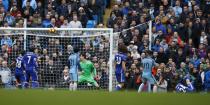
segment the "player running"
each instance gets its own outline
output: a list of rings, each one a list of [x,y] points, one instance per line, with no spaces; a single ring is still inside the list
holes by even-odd
[[[146,53],[147,57],[142,60],[143,71],[142,75],[143,81],[141,85],[139,87],[138,92],[141,92],[145,84],[147,84],[148,90],[148,92],[151,92],[151,84],[154,84],[156,80],[155,79],[152,74],[152,69],[155,65],[156,64],[154,60],[151,58],[152,52],[153,51],[146,51]]]
[[[76,90],[77,88],[78,74],[79,59],[79,52],[78,54],[79,50],[80,49],[74,48],[74,53],[70,55],[68,61],[69,59],[69,63],[70,73],[69,71],[70,75],[70,80],[69,89],[72,90]]]
[[[23,56],[22,55],[24,54],[20,53],[18,57],[16,59],[15,76],[18,89],[19,88],[24,88],[25,81],[26,79],[24,73],[25,72],[23,62]]]
[[[81,55],[80,53],[80,63],[81,75],[79,77],[79,81],[77,82],[82,83],[84,83],[85,82],[89,84],[89,83],[92,84],[98,88],[99,88],[99,87],[98,83],[94,80],[94,78],[96,75],[96,70],[92,62],[88,60],[86,60],[86,53],[82,53]]]
[[[116,90],[120,90],[124,87],[125,79],[126,64],[127,54],[126,56],[127,51],[127,47],[122,45],[119,45],[119,47],[118,51],[119,51],[115,56],[115,67],[116,69],[115,74],[118,84],[116,87]]]
[[[26,82],[25,87],[28,88],[30,79],[30,77],[32,82],[31,87],[33,88],[37,88],[39,86],[37,72],[38,63],[37,62],[37,56],[34,52],[34,49],[33,48],[29,48],[29,52],[26,53],[23,58],[24,65],[26,73]]]

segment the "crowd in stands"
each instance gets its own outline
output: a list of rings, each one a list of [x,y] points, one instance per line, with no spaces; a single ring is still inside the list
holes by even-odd
[[[27,21],[27,26],[30,27],[39,27],[39,28],[43,27],[47,28],[54,27],[66,27],[70,28],[81,27],[85,28],[87,24],[88,20],[95,20],[96,23],[102,23],[103,21],[103,15],[105,11],[105,10],[108,6],[109,8],[110,0],[0,0],[0,18],[1,16],[0,22],[0,26],[9,27],[23,27],[23,23],[25,18],[29,21]]]
[[[128,50],[129,50],[127,66],[128,69],[126,73],[127,83],[127,89],[134,89],[138,87],[141,82],[140,76],[142,71],[141,61],[145,56],[145,50],[150,50],[150,43],[152,43],[151,48],[153,52],[153,59],[160,65],[155,69],[153,69],[153,74],[157,80],[158,86],[160,91],[173,91],[178,83],[182,82],[185,78],[189,78],[191,83],[195,86],[195,91],[199,91],[204,90],[209,87],[209,74],[210,64],[209,66],[210,51],[209,47],[210,41],[210,10],[209,8],[210,4],[210,0],[117,0],[117,4],[113,6],[113,9],[107,22],[107,27],[114,28],[114,32],[120,32],[120,36],[119,43],[128,46]],[[152,19],[152,40],[149,39],[149,29],[148,24],[143,24],[148,21]]]
[[[158,67],[153,69],[153,74],[158,83],[158,91],[174,91],[177,84],[185,78],[188,77],[195,87],[195,91],[201,91],[210,88],[210,46],[210,0],[115,0],[115,4],[111,8],[110,16],[107,21],[104,21],[103,16],[106,8],[110,6],[110,0],[29,0],[10,0],[0,0],[0,27],[23,27],[24,20],[22,19],[27,18],[27,27],[42,27],[83,28],[97,27],[94,25],[90,25],[93,19],[98,24],[106,24],[106,27],[114,29],[114,32],[119,32],[119,44],[123,44],[127,46],[128,50],[128,58],[126,64],[127,68],[126,75],[126,89],[137,89],[141,82],[141,72],[142,74],[141,60],[146,56],[144,51],[149,49],[151,44],[151,49],[153,52],[153,58],[159,65]],[[58,39],[48,39],[44,41],[48,44],[43,46],[36,52],[43,51],[40,55],[45,57],[45,63],[53,66],[45,66],[52,69],[55,62],[65,64],[56,59],[52,59],[51,57],[57,57],[70,54],[71,47],[69,43],[65,44]],[[18,55],[14,52],[23,47],[21,47],[24,38],[20,37],[11,38],[4,35],[1,40],[1,56],[0,58],[1,70],[7,68],[8,73],[10,75],[7,64],[12,63],[7,59],[11,56]],[[85,43],[83,48],[90,52],[88,53],[96,68],[101,69],[104,81],[108,81],[107,74],[107,61],[103,58],[99,58],[95,55],[95,51],[93,44]],[[104,40],[96,45],[104,47],[96,52],[103,52],[109,42],[106,39],[102,38]],[[149,39],[149,28],[147,22],[152,20],[152,40]],[[62,69],[61,67],[58,73],[64,74],[68,71],[64,64]],[[53,43],[52,47],[58,47],[56,52],[46,49]],[[63,50],[59,50],[59,45],[63,45]],[[37,38],[34,38],[34,43],[39,42]],[[43,56],[46,52],[47,56]],[[54,69],[57,70],[56,66]]]

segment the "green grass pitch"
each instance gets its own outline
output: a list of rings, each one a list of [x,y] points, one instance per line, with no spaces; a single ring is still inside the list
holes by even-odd
[[[210,94],[203,94],[199,93],[193,94],[187,94],[167,93],[163,93],[161,94],[159,93],[156,94],[150,93],[151,94],[145,93],[138,94],[137,92],[128,92],[124,91],[120,92],[115,92],[93,91],[79,91],[71,92],[67,90],[53,90],[55,91],[49,90],[7,90],[1,89],[0,92],[0,105],[209,105],[210,103]]]

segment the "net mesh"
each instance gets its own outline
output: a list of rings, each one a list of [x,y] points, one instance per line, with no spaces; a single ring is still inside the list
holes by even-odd
[[[63,30],[49,29],[47,30],[29,30],[25,31],[26,35],[24,37],[24,30],[0,30],[1,45],[0,58],[1,68],[3,68],[3,62],[6,61],[8,65],[6,66],[11,72],[11,76],[7,75],[11,80],[11,87],[15,87],[16,84],[14,76],[14,72],[15,66],[14,64],[15,60],[18,56],[18,52],[25,50],[28,51],[29,48],[32,47],[36,48],[35,52],[38,56],[38,79],[40,87],[47,88],[61,88],[68,89],[69,85],[68,78],[64,77],[64,75],[70,75],[63,69],[66,69],[68,64],[68,57],[72,54],[73,48],[77,47],[81,52],[85,52],[88,60],[92,61],[97,71],[97,75],[95,79],[102,89],[108,89],[109,83],[109,64],[114,64],[109,62],[110,54],[110,31],[108,30],[78,30]],[[78,85],[78,89],[94,89],[93,85],[88,87],[86,83],[81,83]],[[118,39],[117,34],[114,38],[113,49],[113,56],[117,49],[117,45],[116,40]],[[7,76],[2,76],[3,73],[1,73],[1,86],[5,86],[5,82],[4,78]],[[113,87],[115,86],[114,83],[115,78],[113,69]]]

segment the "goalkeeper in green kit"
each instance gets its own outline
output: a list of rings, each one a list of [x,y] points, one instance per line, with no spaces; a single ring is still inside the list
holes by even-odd
[[[80,56],[80,66],[81,72],[79,77],[79,81],[77,82],[82,83],[89,83],[97,87],[98,89],[99,87],[98,83],[94,80],[94,78],[96,75],[96,70],[92,62],[88,60],[86,60],[86,53],[81,53]]]

